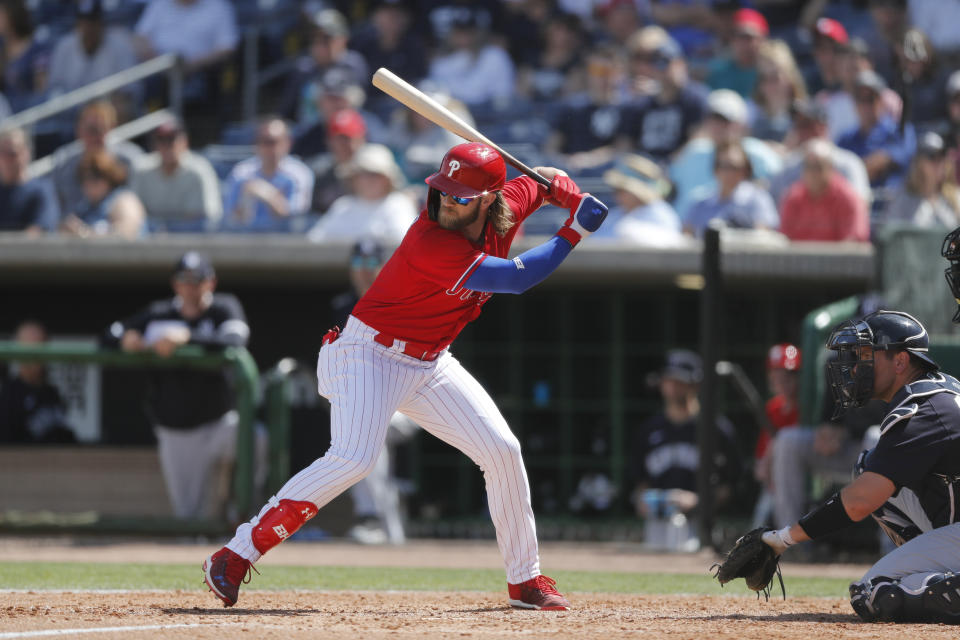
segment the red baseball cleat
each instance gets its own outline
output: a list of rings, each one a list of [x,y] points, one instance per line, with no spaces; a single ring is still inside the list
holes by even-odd
[[[251,576],[251,570],[256,571],[251,563],[234,552],[224,547],[205,560],[202,565],[205,583],[217,597],[223,601],[226,608],[232,606],[237,602],[240,585],[250,582]]]
[[[519,584],[508,584],[509,603],[515,607],[540,610],[570,610],[570,602],[555,589],[556,581],[544,575],[539,575],[534,578]]]

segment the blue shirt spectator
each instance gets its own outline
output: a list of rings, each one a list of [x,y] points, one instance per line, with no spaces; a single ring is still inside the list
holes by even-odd
[[[0,55],[3,59],[2,70],[2,81],[4,92],[14,111],[19,111],[30,106],[40,98],[45,88],[44,84],[49,52],[48,47],[36,39],[34,32],[34,25],[28,8],[22,0],[13,0],[0,3]]]
[[[618,166],[605,172],[603,176],[604,182],[615,190],[614,197],[616,204],[610,211],[604,225],[591,238],[617,238],[648,246],[677,246],[684,242],[679,216],[663,198],[670,186],[658,165],[640,155],[625,155],[618,162]]]
[[[55,229],[59,216],[59,211],[52,187],[47,181],[38,179],[27,180],[27,170],[30,160],[30,152],[26,136],[21,129],[13,129],[0,134],[0,231],[26,231],[30,233],[38,233]]]
[[[773,200],[767,191],[751,181],[751,168],[746,152],[738,142],[721,145],[717,150],[714,165],[717,185],[710,194],[693,203],[683,222],[685,231],[699,237],[712,220],[719,220],[732,228],[775,229],[779,227],[779,217]]]
[[[182,57],[192,69],[202,68],[226,58],[236,48],[239,38],[234,7],[225,0],[151,0],[135,26],[135,33],[140,39],[141,57],[147,58],[166,53],[174,53]]]
[[[295,229],[309,210],[314,182],[314,174],[303,162],[289,155],[291,144],[289,131],[285,122],[276,118],[268,118],[258,127],[257,140],[257,155],[237,164],[227,178],[224,224],[225,230],[260,232],[281,232]]]
[[[900,183],[916,147],[916,137],[912,124],[908,123],[901,130],[897,123],[885,112],[882,97],[886,84],[879,75],[871,70],[858,73],[854,95],[860,123],[859,127],[841,136],[837,142],[838,146],[852,151],[863,159],[872,188],[891,187]]]
[[[674,207],[683,218],[693,199],[694,189],[701,188],[700,194],[715,186],[714,163],[714,152],[718,145],[738,140],[748,157],[754,179],[768,180],[782,169],[782,157],[764,141],[742,135],[746,127],[748,115],[746,104],[740,96],[729,90],[718,90],[711,93],[707,101],[708,116],[705,121],[705,136],[694,138],[678,153],[669,169],[669,176],[675,187]]]

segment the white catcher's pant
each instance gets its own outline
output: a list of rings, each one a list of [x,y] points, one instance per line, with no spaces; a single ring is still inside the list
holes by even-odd
[[[539,575],[539,556],[530,492],[519,443],[487,392],[447,350],[432,362],[420,361],[372,341],[377,331],[351,316],[340,338],[320,351],[318,362],[318,391],[331,402],[331,445],[325,455],[291,478],[277,493],[276,498],[312,502],[320,508],[372,471],[382,448],[393,412],[400,411],[426,430],[469,456],[484,473],[489,509],[496,531],[498,546],[504,558],[508,582],[516,584]],[[251,529],[270,507],[269,503],[249,522],[241,525],[227,547],[253,563],[261,557],[251,543]]]

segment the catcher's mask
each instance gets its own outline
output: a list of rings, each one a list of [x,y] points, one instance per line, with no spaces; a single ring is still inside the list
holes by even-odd
[[[929,368],[937,369],[939,365],[927,354],[929,343],[927,332],[918,320],[903,312],[879,310],[858,321],[850,320],[842,323],[833,330],[826,343],[827,348],[836,352],[836,359],[828,363],[827,379],[837,407],[833,417],[838,417],[849,408],[862,406],[872,397],[874,382],[874,354],[878,351],[896,351],[905,350]]]
[[[960,226],[946,235],[944,239],[941,252],[942,256],[950,262],[950,265],[944,272],[946,280],[954,297],[958,304],[958,308],[952,319],[954,323],[960,323]]]

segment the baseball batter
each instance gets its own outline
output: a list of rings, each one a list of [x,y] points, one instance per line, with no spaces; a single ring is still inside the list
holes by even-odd
[[[818,539],[872,515],[897,546],[850,587],[851,605],[864,621],[960,622],[960,512],[960,381],[939,371],[937,363],[928,355],[928,336],[920,321],[901,311],[877,311],[858,321],[846,321],[834,329],[826,345],[838,355],[829,365],[828,380],[838,405],[844,409],[864,405],[871,397],[888,401],[890,409],[881,423],[881,434],[876,447],[861,454],[853,481],[824,503],[790,526],[764,533],[762,538],[778,555],[796,542]]]
[[[447,349],[466,324],[477,317],[493,293],[522,293],[548,276],[582,238],[597,230],[606,215],[606,206],[588,194],[580,193],[573,181],[557,168],[538,168],[538,172],[552,182],[548,193],[528,176],[505,182],[505,162],[493,148],[480,143],[465,143],[449,149],[438,171],[426,179],[429,188],[427,204],[367,293],[358,301],[342,333],[337,327],[326,333],[318,360],[318,391],[331,402],[331,444],[325,455],[290,479],[252,520],[239,526],[232,541],[203,562],[205,581],[226,606],[232,606],[252,565],[267,551],[297,531],[318,509],[370,472],[380,453],[391,416],[399,410],[431,433],[467,454],[483,471],[491,515],[506,568],[510,604],[518,607],[550,610],[569,609],[569,602],[554,588],[555,582],[540,573],[538,545],[527,477],[518,441],[487,393]],[[546,201],[570,210],[571,216],[552,239],[511,259],[506,258],[519,224]]]

